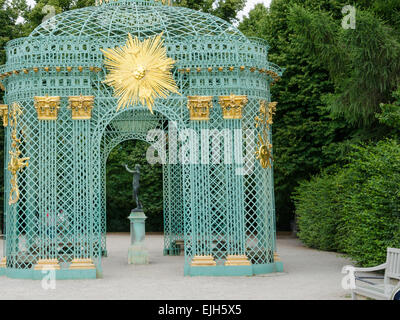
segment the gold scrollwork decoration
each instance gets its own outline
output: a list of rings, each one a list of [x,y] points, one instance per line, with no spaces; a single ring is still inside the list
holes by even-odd
[[[3,120],[3,126],[6,127],[8,126],[8,105],[2,104],[0,104],[0,114]]]
[[[260,108],[259,113],[255,119],[257,129],[258,127],[261,131],[258,136],[258,148],[256,152],[257,160],[259,160],[262,168],[271,168],[273,160],[272,151],[273,146],[270,142],[269,132],[273,123],[273,116],[275,115],[276,111],[277,102],[273,102],[269,103],[267,109],[267,102],[263,100],[260,103]]]
[[[190,119],[193,120],[202,121],[206,121],[210,119],[210,109],[213,107],[212,102],[213,97],[211,96],[188,96],[188,107],[190,114]]]
[[[94,106],[94,96],[85,96],[82,95],[78,96],[70,96],[69,99],[69,107],[72,111],[72,119],[75,120],[86,120],[91,119],[92,115],[92,111]]]
[[[12,143],[11,144],[12,150],[8,151],[11,156],[10,162],[8,164],[8,169],[11,174],[11,178],[10,182],[11,184],[11,188],[9,196],[9,205],[15,204],[19,201],[20,193],[18,183],[18,172],[22,172],[23,169],[28,166],[29,157],[21,157],[21,152],[19,148],[21,141],[17,136],[18,132],[17,130],[18,124],[18,118],[22,113],[21,108],[18,103],[13,103],[10,113],[10,126],[12,127],[11,136]]]
[[[60,107],[60,102],[61,98],[58,96],[49,96],[47,95],[43,97],[37,96],[34,97],[34,102],[38,117],[39,120],[57,120],[58,115],[58,111]]]
[[[231,94],[230,96],[220,96],[219,101],[223,111],[223,118],[226,119],[242,119],[242,111],[244,107],[248,102],[248,99],[246,95],[235,95]]]

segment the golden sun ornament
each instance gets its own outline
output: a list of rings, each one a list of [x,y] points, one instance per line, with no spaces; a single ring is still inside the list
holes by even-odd
[[[105,56],[105,65],[109,72],[104,82],[109,85],[114,87],[114,95],[119,98],[117,110],[126,108],[130,105],[134,105],[139,103],[146,104],[151,112],[156,98],[167,98],[170,93],[179,93],[177,86],[173,78],[171,71],[175,63],[173,59],[167,57],[166,49],[161,34],[152,38],[145,39],[142,43],[137,37],[134,38],[128,33],[128,39],[125,46],[101,50]]]

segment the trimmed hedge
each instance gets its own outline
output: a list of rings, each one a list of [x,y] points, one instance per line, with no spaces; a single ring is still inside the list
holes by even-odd
[[[375,145],[355,147],[349,157],[347,165],[343,168],[332,168],[311,179],[310,181],[304,182],[297,188],[294,198],[299,229],[299,237],[307,246],[323,250],[343,252],[347,254],[361,266],[373,266],[384,262],[386,258],[386,247],[400,247],[400,146],[396,140],[384,140]]]

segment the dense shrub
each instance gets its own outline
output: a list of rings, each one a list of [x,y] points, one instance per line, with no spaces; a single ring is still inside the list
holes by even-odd
[[[303,182],[297,190],[295,197],[296,207],[296,213],[300,230],[299,237],[308,246],[324,250],[333,250],[346,253],[361,265],[365,266],[376,265],[385,261],[387,247],[400,247],[400,149],[399,144],[394,140],[386,140],[370,146],[363,146],[355,147],[348,160],[348,164],[344,167],[336,170],[326,171],[307,182]]]
[[[314,177],[311,181],[301,183],[294,197],[296,205],[297,221],[299,229],[299,237],[307,246],[323,250],[332,251],[337,250],[339,246],[337,238],[342,202],[338,196],[343,194],[343,176],[338,174],[332,175],[326,171],[319,176]]]

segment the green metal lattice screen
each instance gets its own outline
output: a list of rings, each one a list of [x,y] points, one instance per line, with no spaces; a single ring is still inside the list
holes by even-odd
[[[16,101],[23,111],[18,128],[22,154],[30,158],[30,164],[17,176],[21,197],[16,205],[5,204],[5,229],[6,239],[4,251],[7,258],[7,275],[18,277],[32,277],[33,268],[40,259],[57,259],[66,273],[73,258],[92,259],[101,272],[101,258],[106,252],[105,162],[111,149],[121,142],[130,139],[148,140],[148,130],[163,129],[170,137],[175,131],[182,136],[176,145],[181,149],[189,145],[188,153],[205,154],[205,145],[192,145],[182,138],[190,131],[199,137],[208,130],[213,133],[213,142],[208,142],[210,163],[175,163],[169,155],[163,169],[165,241],[164,254],[178,254],[176,243],[183,240],[185,248],[185,274],[232,274],[232,269],[223,265],[229,255],[246,255],[251,264],[251,274],[274,271],[275,231],[273,168],[263,169],[255,156],[258,131],[255,127],[255,118],[259,110],[261,100],[271,101],[269,86],[283,71],[268,61],[268,45],[261,40],[248,39],[228,23],[212,16],[184,8],[166,6],[154,1],[125,0],[66,12],[52,18],[34,30],[29,37],[10,41],[6,46],[7,62],[0,70],[6,90],[4,101],[10,106]],[[109,48],[124,44],[128,32],[142,39],[163,33],[168,56],[177,61],[173,74],[181,95],[172,95],[167,99],[157,99],[153,115],[140,105],[126,111],[117,111],[112,89],[104,84],[105,72],[101,48]],[[231,120],[223,119],[218,97],[231,94],[247,96],[248,102],[243,111],[243,119]],[[190,121],[187,105],[187,96],[213,96],[213,105],[209,121]],[[39,120],[34,105],[34,96],[61,96],[60,110],[56,121]],[[94,108],[90,120],[72,120],[68,104],[69,96],[95,96]],[[194,256],[212,256],[218,266],[212,268],[191,266]],[[6,127],[6,165],[10,159],[8,152],[11,147],[10,127]],[[10,191],[10,173],[5,167],[5,199]],[[232,149],[228,163],[212,161]]]

